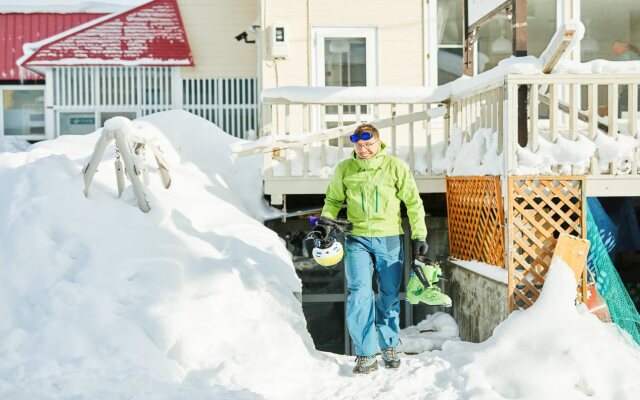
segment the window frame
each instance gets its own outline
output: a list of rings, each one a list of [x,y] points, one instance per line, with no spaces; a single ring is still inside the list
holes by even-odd
[[[366,60],[366,87],[378,86],[378,61],[377,53],[378,47],[377,32],[377,28],[373,27],[312,27],[313,44],[312,59],[312,86],[326,87],[324,78],[325,74],[325,59],[324,55],[325,51],[325,39],[330,38],[365,38]]]
[[[4,92],[7,90],[23,90],[34,91],[38,90],[42,92],[42,96],[45,97],[46,84],[39,84],[37,85],[0,85],[0,137],[15,137],[30,141],[47,139],[46,132],[46,98],[43,104],[43,126],[45,131],[41,134],[8,135],[5,135],[4,98]]]

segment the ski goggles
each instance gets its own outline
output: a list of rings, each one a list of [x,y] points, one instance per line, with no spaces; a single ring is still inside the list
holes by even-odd
[[[366,140],[364,141],[371,139],[374,135],[373,133],[364,131],[366,132],[355,133],[349,136],[351,143],[356,143],[360,140]]]

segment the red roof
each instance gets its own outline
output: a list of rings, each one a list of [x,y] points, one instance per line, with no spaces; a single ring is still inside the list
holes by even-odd
[[[19,70],[16,62],[23,54],[23,44],[39,41],[102,16],[102,13],[69,13],[65,14],[53,13],[9,13],[0,15],[0,81],[26,79],[35,79],[42,80],[43,76],[25,69]]]
[[[70,30],[68,34],[63,34],[42,45],[21,64],[25,67],[51,65],[193,65],[193,59],[176,0],[154,0],[130,10],[90,23],[86,26]]]

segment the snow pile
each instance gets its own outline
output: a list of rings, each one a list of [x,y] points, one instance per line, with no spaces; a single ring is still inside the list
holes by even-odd
[[[470,140],[466,139],[459,128],[454,125],[451,131],[450,138],[450,142],[444,155],[435,153],[433,163],[433,172],[436,174],[446,174],[452,176],[470,176],[493,175],[500,175],[503,168],[502,159],[498,153],[498,140],[497,133],[488,128],[482,128],[478,130],[472,135]]]
[[[572,165],[575,169],[575,173],[580,174],[588,173],[591,158],[594,154],[596,149],[594,142],[579,134],[576,141],[567,139],[562,135],[558,135],[556,142],[554,143],[539,135],[538,138],[538,149],[534,152],[526,148],[518,146],[516,152],[518,160],[518,167],[514,172],[515,175],[532,175],[536,174],[553,175],[553,167],[558,166],[559,173],[565,175],[572,174]]]
[[[0,137],[0,152],[21,152],[26,150],[31,144],[27,141],[18,137],[6,136],[2,136],[4,137]]]
[[[596,59],[588,62],[583,63],[567,60],[560,60],[552,73],[564,74],[562,73],[589,74],[599,74],[603,73],[612,74],[640,73],[640,61],[612,61],[600,59]]]
[[[403,332],[408,347],[414,339],[415,351],[443,347],[415,355],[403,355],[400,370],[380,370],[366,377],[353,378],[353,357],[315,352],[299,303],[292,293],[302,289],[283,241],[246,213],[262,192],[254,167],[262,162],[261,156],[232,160],[230,145],[236,141],[205,120],[180,110],[152,115],[133,125],[160,140],[159,128],[168,143],[159,142],[170,165],[172,185],[166,190],[153,170],[147,193],[152,210],[145,214],[138,209],[130,184],[118,199],[111,146],[105,155],[86,199],[81,192],[84,186],[81,170],[88,161],[99,133],[77,137],[68,136],[31,146],[26,153],[0,152],[0,340],[0,398],[11,400],[34,399],[294,399],[519,398],[583,398],[586,392],[596,398],[635,399],[640,353],[636,345],[625,340],[622,332],[574,306],[575,284],[571,270],[552,265],[539,301],[527,311],[517,312],[495,330],[494,337],[481,344],[458,342],[455,323],[446,314],[438,314]],[[439,331],[418,339],[410,331],[418,329]]]
[[[640,145],[640,140],[621,133],[614,138],[599,130],[594,141],[590,140],[586,131],[580,131],[575,141],[565,138],[562,134],[558,135],[555,144],[542,135],[538,135],[538,148],[535,152],[527,148],[517,147],[518,166],[512,173],[516,175],[555,175],[588,174],[592,156],[597,159],[600,172],[604,173],[609,171],[609,164],[614,161],[617,165],[616,172],[626,174],[631,173],[635,153]]]
[[[507,284],[508,282],[508,272],[507,268],[502,267],[493,265],[478,261],[469,261],[454,259],[450,261],[466,269],[495,281],[500,282]]]
[[[533,74],[542,72],[542,62],[532,55],[525,57],[511,57],[500,61],[497,66],[488,71],[483,72],[472,78],[464,75],[453,81],[435,88],[420,86],[414,87],[324,87],[287,86],[262,90],[261,96],[262,100],[269,103],[279,103],[283,102],[302,103],[334,104],[339,103],[351,104],[400,103],[439,103],[453,96],[457,96],[482,87],[494,82],[509,74]]]
[[[427,318],[415,325],[406,328],[400,331],[401,342],[397,350],[407,353],[420,353],[442,348],[443,343],[449,340],[459,340],[459,330],[456,322],[451,315],[443,312],[437,312],[427,316]]]
[[[175,118],[168,118],[166,113],[151,114],[142,119],[159,127],[182,158],[193,164],[212,180],[208,189],[216,196],[235,205],[248,215],[260,220],[270,217],[277,213],[275,209],[269,207],[263,196],[262,187],[262,170],[263,160],[262,156],[243,157],[236,159],[232,156],[230,148],[238,143],[247,141],[229,135],[218,127],[203,118],[199,118],[185,111],[172,111],[171,115]]]
[[[220,398],[219,392],[238,393],[238,398],[260,398],[251,391],[273,398],[287,395],[290,387],[272,385],[309,368],[315,361],[300,304],[292,293],[301,291],[300,281],[295,274],[289,253],[277,235],[246,214],[248,206],[261,191],[261,181],[248,179],[254,172],[247,158],[243,166],[231,163],[229,144],[234,140],[209,122],[180,110],[153,115],[147,119],[164,130],[177,151],[164,147],[173,179],[171,187],[165,190],[155,173],[147,192],[152,210],[146,214],[139,210],[129,184],[120,200],[116,194],[113,147],[100,165],[87,199],[81,194],[84,186],[81,170],[90,156],[99,133],[81,137],[67,137],[34,145],[25,153],[0,153],[0,184],[3,188],[0,200],[0,343],[0,397],[4,399],[47,398],[143,399],[170,398]],[[286,344],[289,361],[282,363],[282,347],[273,341]],[[150,122],[136,122],[137,129],[155,130]]]
[[[625,135],[618,135],[614,138],[602,132],[598,132],[595,142],[597,150],[599,165],[602,173],[608,171],[608,164],[612,162],[618,162],[617,173],[636,173],[639,171],[632,171],[633,160],[636,158],[636,153],[640,145],[640,141],[633,137]]]
[[[636,399],[638,389],[637,370],[640,365],[640,350],[625,333],[614,325],[602,323],[585,308],[574,305],[576,283],[572,270],[559,258],[554,258],[540,296],[534,305],[525,311],[513,312],[509,318],[495,329],[492,337],[481,344],[446,342],[443,347],[443,357],[452,364],[460,366],[460,389],[469,396],[476,398],[506,398],[529,399],[577,399],[586,396],[604,399]]]

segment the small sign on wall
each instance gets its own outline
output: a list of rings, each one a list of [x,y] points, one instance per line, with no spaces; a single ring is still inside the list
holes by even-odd
[[[95,118],[91,117],[79,117],[74,118],[70,118],[69,122],[71,126],[72,125],[95,125]]]

